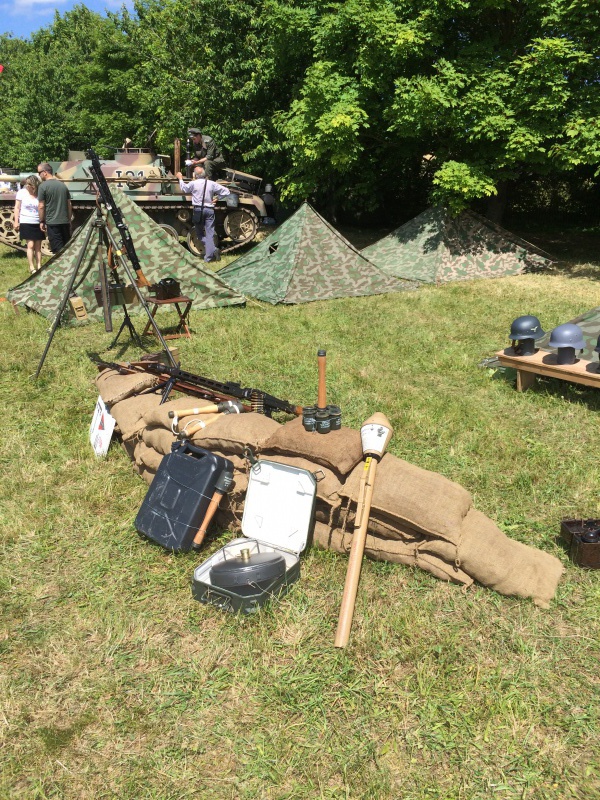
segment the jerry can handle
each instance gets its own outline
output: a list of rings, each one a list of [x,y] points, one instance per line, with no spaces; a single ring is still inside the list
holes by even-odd
[[[199,459],[211,454],[210,452],[200,447],[194,445],[189,442],[189,440],[182,440],[184,441],[172,443],[171,452],[179,452],[183,455],[189,454]]]

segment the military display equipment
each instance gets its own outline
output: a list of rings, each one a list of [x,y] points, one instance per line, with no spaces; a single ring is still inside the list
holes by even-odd
[[[114,160],[102,159],[102,172],[109,184],[118,186],[175,239],[185,238],[191,253],[202,255],[202,243],[197,241],[192,222],[191,198],[181,192],[178,181],[170,170],[170,157],[153,153],[151,149],[125,147],[116,150]],[[262,185],[262,178],[227,168],[224,179],[219,181],[230,189],[231,195],[216,204],[215,225],[221,244],[221,253],[227,253],[240,247],[254,239],[261,223],[272,224],[271,211],[259,195]],[[68,160],[63,162],[50,162],[57,177],[67,185],[71,194],[74,217],[73,224],[74,231],[81,226],[95,208],[96,194],[90,162],[81,151],[70,151]],[[19,174],[12,170],[0,170],[0,242],[16,249],[25,250],[25,244],[14,229],[13,218],[15,195],[19,182],[37,170],[33,169]],[[51,255],[46,240],[43,246],[43,253]],[[266,193],[269,201],[272,194]]]

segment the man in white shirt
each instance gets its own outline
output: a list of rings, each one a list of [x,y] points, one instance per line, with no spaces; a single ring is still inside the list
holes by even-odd
[[[186,183],[181,172],[176,173],[181,190],[186,194],[191,194],[193,207],[193,221],[197,238],[204,243],[204,261],[207,262],[220,260],[220,255],[216,244],[214,200],[219,197],[224,198],[230,194],[229,189],[205,177],[204,169],[197,165],[194,169],[194,179]]]

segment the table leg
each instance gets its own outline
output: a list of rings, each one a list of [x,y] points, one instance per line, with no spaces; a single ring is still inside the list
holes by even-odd
[[[536,376],[535,373],[530,372],[517,369],[517,375],[516,388],[518,392],[523,392],[530,388],[534,385]]]
[[[152,326],[152,322],[148,321],[142,334],[142,336],[146,336]],[[158,306],[154,305],[150,312],[152,317],[152,319],[154,319],[157,311],[158,310]]]

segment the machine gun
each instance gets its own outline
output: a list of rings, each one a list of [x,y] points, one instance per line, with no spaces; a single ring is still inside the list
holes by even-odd
[[[99,368],[112,368],[124,374],[131,374],[145,372],[155,375],[159,378],[163,391],[161,404],[167,401],[170,393],[173,389],[194,394],[205,399],[220,401],[233,398],[241,401],[245,411],[252,411],[269,416],[278,411],[298,416],[302,415],[302,408],[258,389],[246,388],[235,382],[221,382],[181,370],[179,367],[171,367],[153,360],[136,361],[123,364],[94,359]]]
[[[135,249],[131,235],[120,210],[115,202],[105,177],[102,171],[99,157],[93,148],[89,148],[86,155],[91,161],[90,169],[103,204],[110,213],[119,232],[123,248],[136,273],[138,287],[151,285],[144,274]]]

